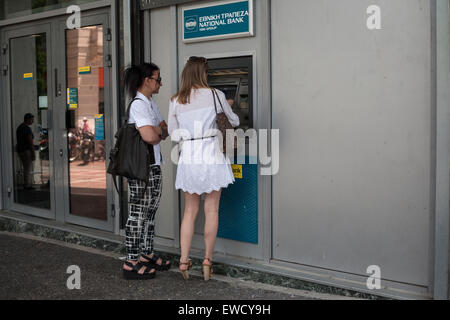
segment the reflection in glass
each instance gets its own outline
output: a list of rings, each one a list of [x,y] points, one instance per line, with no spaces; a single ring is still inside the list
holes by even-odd
[[[48,132],[46,128],[48,104],[47,81],[47,43],[46,33],[23,37],[10,39],[11,57],[11,97],[12,133],[14,150],[13,154],[14,186],[14,202],[20,204],[45,209],[50,209],[50,183],[49,140]]]
[[[70,213],[73,215],[107,221],[106,162],[105,137],[104,118],[105,120],[104,95],[103,42],[103,26],[91,26],[75,30],[66,30],[66,47],[67,89],[67,122],[69,157],[70,203]]]
[[[65,8],[75,4],[82,4],[92,2],[97,0],[25,0],[0,0],[0,20],[14,18],[22,16],[27,16],[33,14],[61,8]]]

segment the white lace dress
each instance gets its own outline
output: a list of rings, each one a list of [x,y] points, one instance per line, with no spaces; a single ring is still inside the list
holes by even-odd
[[[168,119],[169,132],[172,140],[180,144],[181,150],[178,166],[176,181],[176,189],[193,194],[199,194],[210,193],[227,187],[235,181],[229,159],[220,151],[220,141],[217,136],[216,112],[212,93],[210,89],[203,88],[192,91],[189,104],[181,105],[175,100],[170,102],[170,107]],[[222,112],[220,104],[216,99],[219,113],[224,112],[234,128],[239,126],[239,117],[232,110],[227,101],[223,92],[216,90],[224,109]]]

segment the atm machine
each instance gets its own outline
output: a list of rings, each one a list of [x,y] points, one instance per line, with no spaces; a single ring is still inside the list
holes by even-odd
[[[257,157],[249,155],[248,140],[246,140],[245,162],[238,161],[235,154],[233,169],[236,183],[223,190],[219,212],[219,228],[218,237],[253,244],[258,244],[258,165],[249,163],[257,163],[257,159],[250,160]],[[233,110],[240,118],[240,129],[245,131],[254,128],[253,83],[253,61],[251,56],[213,59],[208,59],[209,69],[208,81],[210,86],[222,91],[225,95]]]

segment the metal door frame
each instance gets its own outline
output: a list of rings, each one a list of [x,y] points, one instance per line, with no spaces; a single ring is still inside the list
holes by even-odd
[[[3,178],[1,199],[4,209],[20,212],[25,214],[68,223],[85,226],[91,228],[114,232],[114,227],[116,223],[115,210],[116,201],[113,188],[112,178],[107,175],[107,198],[108,222],[104,222],[91,219],[75,217],[65,213],[69,211],[68,192],[67,164],[61,162],[55,150],[63,149],[63,161],[67,160],[67,152],[65,146],[67,142],[66,134],[57,134],[56,130],[62,133],[61,128],[65,129],[65,115],[57,114],[55,105],[65,103],[65,94],[55,98],[54,69],[58,68],[64,72],[58,74],[59,80],[65,79],[65,58],[59,45],[64,44],[65,53],[65,34],[67,15],[53,15],[46,13],[46,19],[39,22],[35,21],[3,27],[0,31],[0,45],[8,41],[8,49],[6,53],[0,52],[0,58],[1,66],[7,65],[9,69],[7,76],[10,77],[10,66],[9,39],[24,36],[45,32],[47,37],[47,55],[49,110],[51,114],[51,129],[49,133],[50,144],[51,206],[51,211],[14,204],[14,193],[8,194],[9,187],[13,191],[12,161],[10,152],[1,152],[2,161],[1,174]],[[113,46],[113,33],[109,42],[104,37],[104,43],[105,119],[106,152],[108,153],[114,140],[114,131],[117,126],[114,121],[115,111],[112,104],[114,100],[113,96],[114,92],[112,74],[115,54]],[[0,85],[1,98],[0,102],[7,109],[2,111],[7,115],[0,118],[0,141],[3,146],[11,146],[12,137],[10,84],[10,80],[4,81],[5,76],[1,73],[2,81]],[[82,26],[104,24],[104,30],[113,29],[111,18],[111,7],[103,5],[99,8],[95,7],[91,10],[82,12]],[[106,62],[111,57],[111,67],[107,67]]]
[[[33,26],[15,26],[3,29],[1,32],[1,43],[7,43],[8,47],[3,57],[2,66],[8,66],[7,75],[0,75],[5,78],[9,76],[9,79],[2,81],[3,85],[1,86],[3,99],[2,104],[6,110],[2,110],[6,116],[1,118],[1,139],[2,145],[14,148],[11,144],[13,140],[12,129],[11,91],[10,40],[16,38],[24,37],[40,33],[46,33],[47,57],[47,67],[49,71],[53,67],[52,54],[52,36],[51,23],[47,21]],[[12,160],[10,152],[3,152],[2,170],[4,170],[3,175],[7,187],[3,190],[5,206],[10,210],[22,212],[31,215],[49,219],[55,219],[56,215],[55,175],[54,158],[55,156],[54,149],[50,143],[50,152],[49,156],[50,162],[50,197],[51,209],[47,210],[14,203],[14,173]],[[47,77],[48,108],[50,115],[53,110],[54,100],[51,94],[54,90],[53,85],[53,75],[48,72]],[[49,132],[49,141],[54,142],[55,136],[52,123]]]
[[[57,220],[86,227],[113,232],[115,223],[115,201],[114,194],[112,178],[106,174],[107,184],[107,221],[103,221],[84,217],[81,217],[70,214],[70,201],[69,168],[66,126],[66,96],[65,89],[63,94],[55,99],[55,105],[65,105],[56,116],[58,123],[58,130],[60,133],[56,142],[64,152],[59,166],[61,170],[58,175],[58,202]],[[113,127],[112,84],[112,62],[110,68],[107,63],[112,60],[112,48],[111,41],[106,37],[111,27],[111,12],[109,8],[105,8],[82,14],[81,27],[95,26],[102,25],[104,34],[103,43],[104,87],[105,127],[106,154],[108,154],[114,139]],[[56,60],[55,69],[57,69],[58,81],[62,88],[67,88],[66,60],[66,18],[54,21],[57,32],[54,36],[54,42],[60,44],[64,47],[59,49],[60,54],[56,55]]]
[[[433,237],[430,242],[433,244],[433,256],[430,262],[432,275],[430,278],[430,290],[433,294],[434,299],[445,300],[449,299],[449,223],[450,219],[449,214],[449,145],[450,141],[449,116],[450,96],[449,92],[450,78],[450,63],[449,59],[450,53],[450,31],[449,33],[450,19],[449,0],[439,0],[431,2],[432,20],[432,33],[433,41],[432,48],[433,62],[432,60],[433,97],[432,106],[434,114],[433,125],[437,128],[432,134],[436,149],[433,172],[435,179],[435,197],[431,200],[435,202],[434,214]]]

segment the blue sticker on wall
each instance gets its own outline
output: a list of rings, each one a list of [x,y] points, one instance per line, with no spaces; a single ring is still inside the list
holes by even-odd
[[[99,115],[95,115],[95,140],[100,141],[105,140],[105,132],[104,119],[104,115],[102,114],[97,114]]]

